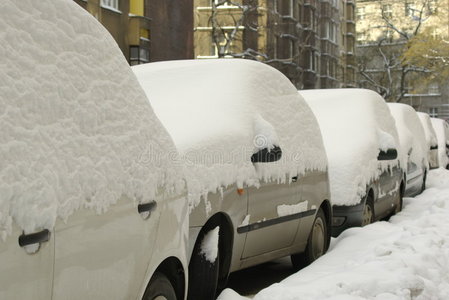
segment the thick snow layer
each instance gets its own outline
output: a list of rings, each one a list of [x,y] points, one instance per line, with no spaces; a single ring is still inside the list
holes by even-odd
[[[296,174],[302,174],[307,169],[326,170],[327,160],[316,119],[308,106],[288,79],[278,71],[268,65],[253,61],[238,59],[224,60],[193,60],[153,63],[132,67],[146,93],[156,113],[172,137],[185,163],[191,208],[199,203],[200,197],[235,183],[240,189],[244,186],[258,186],[261,180],[287,182]],[[252,164],[249,158],[256,150],[268,147],[269,149],[276,145],[282,149],[282,159],[277,162]]]
[[[396,126],[398,131],[400,144],[400,149],[399,153],[401,160],[401,165],[406,167],[408,161],[412,162],[419,167],[423,166],[428,167],[428,153],[430,146],[428,147],[424,129],[416,111],[409,105],[398,103],[387,103],[390,111],[396,122]]]
[[[100,213],[104,212],[124,194],[136,201],[148,201],[154,197],[159,187],[170,190],[183,183],[179,179],[180,173],[167,157],[168,153],[176,158],[176,150],[170,137],[155,116],[145,95],[114,40],[101,24],[73,1],[63,0],[1,0],[0,5],[0,215],[0,235],[4,238],[10,232],[13,220],[27,233],[46,228],[51,229],[58,215],[65,220],[68,216],[81,207],[91,208]]]
[[[308,206],[308,201],[304,201],[297,204],[289,205],[287,205],[285,204],[277,206],[277,213],[279,217],[296,214],[299,213],[306,211]]]
[[[447,145],[449,145],[449,126],[447,122],[445,120],[437,118],[431,118],[432,125],[435,130],[438,142],[438,158],[439,166],[444,168],[449,164],[449,160],[447,152],[446,153]]]
[[[398,144],[398,138],[394,122],[382,97],[373,91],[360,89],[327,89],[325,90],[309,90],[299,91],[316,115],[320,126],[329,162],[330,185],[333,205],[353,205],[358,204],[366,193],[366,186],[373,180],[379,177],[380,173],[389,166],[398,165],[398,160],[387,161],[379,163],[377,159],[380,149],[396,148]]]
[[[417,112],[419,118],[423,127],[427,144],[428,148],[426,149],[430,149],[430,147],[439,145],[438,144],[437,137],[436,138],[436,133],[431,123],[430,117],[427,113]]]
[[[362,228],[351,228],[332,241],[329,252],[311,265],[286,279],[259,292],[253,299],[258,300],[376,300],[449,300],[449,171],[440,168],[429,172],[427,184],[428,188],[420,195],[415,198],[405,198],[403,211],[391,218],[390,222],[378,222]],[[218,300],[238,300],[247,299],[230,290],[224,290]]]
[[[217,257],[218,253],[219,231],[220,227],[218,226],[208,232],[204,237],[201,244],[201,254],[204,255],[205,259],[211,263],[214,263]]]

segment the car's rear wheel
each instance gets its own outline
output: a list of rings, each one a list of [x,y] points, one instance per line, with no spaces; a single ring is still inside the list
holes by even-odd
[[[395,205],[396,205],[394,213],[395,214],[400,213],[398,212],[402,211],[403,203],[403,193],[404,189],[403,187],[403,183],[401,183],[398,193],[397,199]]]
[[[328,230],[327,226],[326,217],[322,209],[320,208],[317,213],[310,233],[305,251],[303,253],[295,254],[291,255],[291,259],[294,269],[298,270],[310,264],[321,256],[324,255],[328,248],[327,244]]]
[[[362,214],[362,220],[361,225],[362,227],[370,224],[374,222],[374,213],[373,198],[371,194],[368,194],[366,198]]]
[[[219,265],[220,250],[219,246],[217,256],[214,262],[211,262],[207,260],[201,248],[202,241],[207,231],[201,232],[195,245],[189,265],[189,275],[188,300],[214,300],[217,292],[219,272]]]
[[[421,194],[426,188],[426,184],[427,174],[427,170],[424,171],[424,172],[422,184],[421,190]]]
[[[177,300],[175,291],[171,283],[167,277],[163,273],[156,272],[153,276],[145,293],[142,300]]]

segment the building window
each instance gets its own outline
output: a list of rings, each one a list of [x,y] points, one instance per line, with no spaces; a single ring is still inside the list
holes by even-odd
[[[431,83],[428,88],[428,93],[433,95],[438,94],[439,94],[439,87],[438,83]]]
[[[382,16],[390,18],[391,16],[392,18],[392,6],[388,4],[386,5],[382,5]]]
[[[291,17],[294,17],[294,4],[295,0],[289,0],[289,14],[287,14]]]
[[[434,107],[430,107],[429,109],[429,113],[430,117],[438,117],[438,108]]]
[[[408,2],[406,2],[405,5],[405,15],[408,16],[413,16],[416,9],[415,10],[415,6],[414,3]]]
[[[101,6],[108,8],[111,8],[115,10],[119,10],[119,0],[101,0]]]
[[[216,57],[223,56],[227,55],[233,44],[231,40],[230,42],[231,37],[229,32],[218,32],[218,33],[214,40],[214,37],[212,33],[211,38],[211,51],[210,55]]]
[[[148,63],[150,60],[150,53],[148,48],[146,48],[139,46],[130,46],[130,65],[135,65],[139,64]]]
[[[358,32],[357,35],[357,42],[360,44],[366,44],[367,40],[367,36],[366,32]]]
[[[365,18],[365,7],[361,7],[357,8],[356,13],[358,21],[359,20],[364,20]]]
[[[437,11],[437,0],[429,0],[428,4],[427,2],[428,10],[428,15],[435,14]]]

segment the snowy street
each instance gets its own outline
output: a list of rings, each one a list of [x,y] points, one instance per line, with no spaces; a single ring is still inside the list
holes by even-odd
[[[427,190],[414,198],[405,198],[403,211],[391,218],[389,222],[378,222],[362,228],[354,228],[347,230],[337,238],[333,239],[328,253],[306,268],[278,283],[274,284],[255,295],[253,299],[274,300],[306,299],[359,300],[365,299],[386,300],[414,299],[418,300],[449,299],[449,170],[439,169],[429,172]],[[217,300],[240,300],[249,298],[240,296],[231,289],[225,289]]]

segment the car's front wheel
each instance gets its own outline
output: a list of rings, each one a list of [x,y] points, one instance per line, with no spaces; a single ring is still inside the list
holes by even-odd
[[[291,259],[294,269],[298,270],[310,264],[321,256],[324,255],[327,250],[327,243],[328,231],[326,219],[325,215],[322,209],[320,208],[316,216],[310,233],[305,251],[303,253],[295,254],[291,255]]]
[[[153,276],[145,293],[142,300],[177,300],[175,291],[171,283],[167,277],[163,273],[156,272]]]
[[[366,198],[362,214],[362,220],[361,225],[362,227],[370,224],[374,222],[374,214],[373,197],[370,195],[372,194],[368,194]]]

